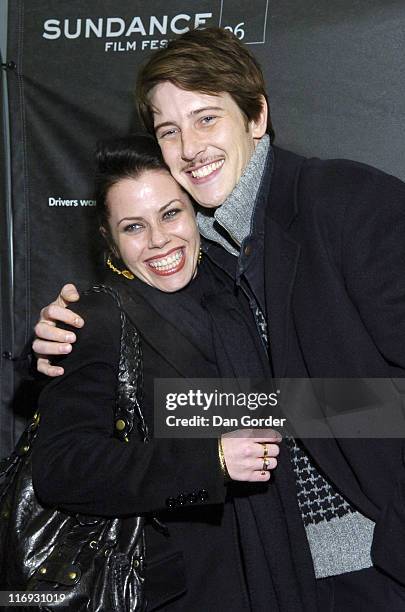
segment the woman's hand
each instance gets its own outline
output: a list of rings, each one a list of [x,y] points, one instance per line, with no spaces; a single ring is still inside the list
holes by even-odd
[[[58,355],[70,353],[72,349],[72,343],[76,342],[76,337],[74,333],[56,327],[56,322],[60,321],[73,327],[80,328],[84,325],[83,319],[67,308],[68,304],[75,302],[79,300],[79,294],[76,288],[73,284],[65,284],[62,289],[56,300],[51,303],[42,309],[40,313],[40,318],[34,329],[36,336],[32,346],[37,358],[37,370],[45,375],[53,377],[62,375],[64,371],[62,367],[50,365],[49,356],[54,355]]]
[[[258,482],[268,481],[270,478],[270,470],[274,469],[277,465],[277,457],[279,453],[279,444],[283,438],[277,431],[270,429],[243,429],[223,434],[221,438],[222,448],[227,470],[231,479],[237,481]]]

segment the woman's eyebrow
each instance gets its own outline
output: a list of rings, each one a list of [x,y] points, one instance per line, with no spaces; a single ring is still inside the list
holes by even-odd
[[[124,221],[144,220],[142,216],[137,216],[133,215],[135,216],[128,216],[123,218],[117,222],[117,227]],[[175,202],[177,202],[182,203],[180,202],[182,201],[177,198],[175,198],[170,201],[158,209],[159,214],[160,213],[162,212]]]
[[[177,199],[179,198],[175,198],[173,199],[164,205],[159,209],[159,212],[162,212],[172,204],[175,202],[177,202],[181,203],[181,200]]]

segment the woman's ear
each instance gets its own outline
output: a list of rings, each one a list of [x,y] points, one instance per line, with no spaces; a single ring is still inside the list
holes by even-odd
[[[104,226],[100,226],[99,229],[100,233],[106,242],[110,251],[115,258],[120,259],[120,256],[116,247],[111,237],[110,233]]]

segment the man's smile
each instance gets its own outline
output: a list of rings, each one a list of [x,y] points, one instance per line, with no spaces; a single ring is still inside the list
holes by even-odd
[[[223,159],[199,167],[195,169],[189,171],[192,177],[198,179],[206,177],[210,175],[214,172],[219,169],[223,166],[225,160]]]

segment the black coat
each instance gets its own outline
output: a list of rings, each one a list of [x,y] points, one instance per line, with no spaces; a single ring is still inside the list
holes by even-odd
[[[165,610],[206,612],[227,609],[237,612],[250,609],[239,545],[239,527],[234,504],[227,494],[219,464],[216,439],[153,439],[146,445],[141,444],[134,430],[127,445],[112,437],[114,424],[112,418],[116,385],[120,330],[119,312],[111,298],[104,294],[91,294],[80,299],[78,311],[86,322],[72,353],[64,361],[65,375],[49,383],[40,396],[41,425],[33,454],[33,477],[37,493],[43,502],[73,512],[110,516],[154,512],[168,526],[168,536],[148,524],[146,533],[147,561],[146,585],[149,611],[164,605]],[[132,301],[126,309],[141,334],[144,369],[144,401],[142,407],[147,423],[153,426],[153,382],[155,377],[214,377],[234,374],[220,340],[216,338],[215,353],[223,351],[220,359],[225,369],[218,369],[193,342],[168,320],[159,315],[137,290],[136,282],[123,281],[131,291]],[[232,306],[233,296],[225,291],[224,297],[219,290],[217,297],[225,305],[228,314],[224,332],[225,341],[234,333],[243,345],[249,362],[249,350],[257,352],[256,329],[234,329],[241,312],[238,305]],[[216,298],[207,299],[214,309]],[[228,326],[234,312],[232,332]],[[120,286],[120,280],[108,284]]]
[[[264,228],[257,223],[263,211],[257,208],[254,226],[257,234],[264,232],[264,262],[255,255],[255,239],[250,235],[242,245],[241,260],[254,256],[258,267],[255,271],[258,298],[264,294],[273,374],[279,378],[395,378],[395,385],[390,385],[390,394],[405,393],[405,186],[400,180],[365,165],[351,161],[308,159],[274,147],[274,161],[270,182],[266,174],[260,189],[260,201],[264,200]],[[363,514],[376,522],[372,551],[373,563],[405,585],[405,503],[404,440],[390,439],[303,439],[307,452],[338,490]],[[257,581],[267,585],[269,570],[276,590],[276,600],[280,610],[294,611],[299,608],[287,598],[295,579],[304,609],[316,610],[316,589],[311,557],[298,507],[294,477],[286,449],[282,446],[278,467],[266,495],[250,496],[249,502],[261,533],[261,543],[267,565],[264,571],[255,567]],[[206,254],[231,276],[235,276],[235,259],[216,244],[207,242]],[[256,549],[252,538],[244,541],[244,555],[253,559]]]
[[[275,163],[268,200],[265,225],[265,283],[271,352],[275,375],[279,377],[395,377],[399,390],[405,391],[405,340],[405,185],[397,179],[362,164],[341,160],[322,161],[317,159],[308,160],[275,148]],[[405,585],[405,496],[404,443],[403,439],[374,439],[312,440],[303,441],[309,453],[338,489],[364,514],[376,522],[372,554],[373,562]]]

